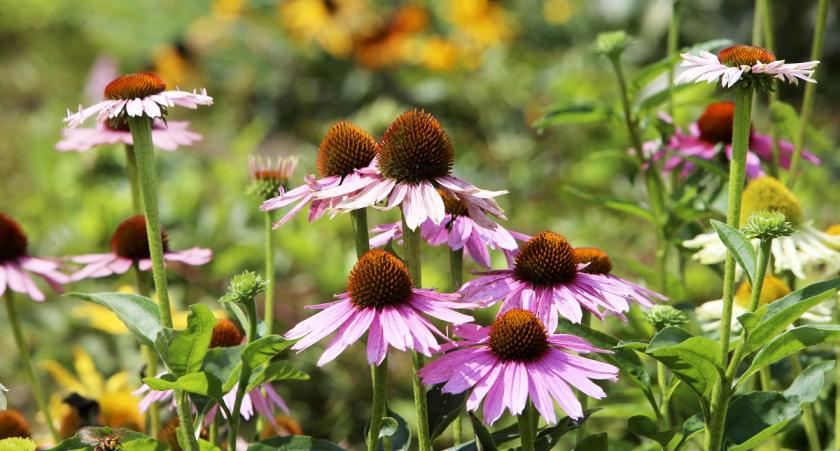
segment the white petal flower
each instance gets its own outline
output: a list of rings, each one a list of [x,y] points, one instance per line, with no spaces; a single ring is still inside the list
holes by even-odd
[[[787,64],[784,60],[777,60],[773,54],[762,48],[744,45],[735,45],[722,50],[716,55],[707,51],[703,51],[696,55],[685,53],[681,55],[683,61],[680,67],[684,69],[676,78],[675,84],[694,82],[720,83],[725,88],[733,87],[738,81],[748,76],[755,76],[766,75],[796,85],[799,80],[816,83],[813,77],[814,70],[820,61]]]

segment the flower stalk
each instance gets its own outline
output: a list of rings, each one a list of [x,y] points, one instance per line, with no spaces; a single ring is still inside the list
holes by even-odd
[[[728,185],[727,225],[739,229],[741,201],[745,178],[746,162],[749,140],[752,103],[754,91],[751,86],[740,85],[735,88],[736,100],[733,126],[732,147]],[[718,360],[722,367],[726,367],[728,357],[735,283],[735,262],[732,253],[727,253],[724,268],[723,293],[723,308],[721,320],[720,349]],[[731,390],[727,382],[723,381],[713,389],[710,412],[711,420],[706,432],[704,449],[712,451],[721,450],[725,416]]]
[[[274,332],[274,301],[276,278],[274,268],[274,238],[272,232],[273,214],[270,210],[263,213],[264,218],[265,240],[265,274],[267,281],[267,287],[264,296],[264,321],[269,335]]]
[[[246,331],[247,342],[250,343],[257,339],[257,331],[258,319],[255,296],[267,286],[263,280],[257,275],[245,273],[240,280],[248,280],[254,282],[251,284],[241,284],[242,289],[238,292],[237,301],[245,307],[245,312],[248,317],[248,328]],[[252,372],[248,366],[243,365],[241,371],[233,408],[228,416],[228,449],[236,449],[236,441],[238,434],[241,418],[240,412],[242,404]],[[231,285],[231,291],[236,291],[235,285],[237,279],[235,278]]]
[[[163,257],[163,247],[158,202],[157,180],[151,130],[152,119],[146,116],[128,117],[129,127],[131,131],[135,157],[137,162],[137,172],[140,188],[140,198],[145,211],[147,234],[152,265],[154,283],[160,307],[161,320],[164,326],[169,328],[173,327],[171,308],[168,293],[168,288]],[[176,406],[180,421],[179,432],[187,451],[198,451],[198,445],[195,435],[190,413],[189,396],[183,392],[176,392]]]
[[[9,322],[11,325],[16,344],[18,348],[21,362],[34,394],[38,408],[43,415],[51,435],[56,443],[61,442],[61,438],[54,424],[50,413],[47,407],[46,399],[43,388],[33,368],[26,341],[14,303],[12,290],[6,290],[4,298]]]
[[[416,413],[417,414],[418,444],[420,451],[431,451],[430,435],[428,423],[428,409],[425,388],[418,373],[424,365],[424,357],[418,352],[414,350],[412,360],[414,373],[412,382]],[[411,274],[415,287],[422,287],[421,270],[421,240],[419,227],[412,231],[406,224],[405,212],[402,213],[402,221],[406,264]]]
[[[380,365],[371,365],[371,376],[372,382],[373,400],[371,408],[371,416],[367,439],[367,451],[374,451],[377,449],[379,434],[381,429],[382,421],[386,411],[387,366],[387,356]]]
[[[450,288],[451,292],[457,292],[463,284],[463,269],[464,249],[463,248],[456,250],[450,249],[449,253],[450,269]],[[460,409],[458,414],[453,421],[453,442],[456,446],[461,444],[463,433],[463,427]]]
[[[813,109],[815,96],[816,83],[806,83],[802,107],[800,114],[798,126],[798,132],[795,138],[794,149],[788,174],[789,179],[787,184],[792,189],[795,185],[797,179],[799,166],[801,160],[805,138]],[[828,0],[819,0],[814,37],[812,43],[811,60],[816,61],[821,57],[824,40],[828,9]],[[840,413],[840,394],[838,394],[838,399],[837,403],[838,409],[836,413]],[[838,433],[836,438],[840,438],[840,426],[837,426]]]
[[[534,409],[530,401],[528,401],[521,414],[517,417],[520,431],[521,445],[522,451],[535,451],[535,446],[536,433],[535,414]]]
[[[576,440],[578,443],[586,437],[586,422],[582,422],[579,426],[576,432]],[[591,313],[587,310],[583,310],[582,315],[581,321],[581,325],[589,329],[591,322]],[[588,402],[589,398],[585,393],[579,391],[578,395],[578,399],[581,405],[581,409],[585,412],[588,406]],[[524,448],[524,441],[523,443],[523,450]]]
[[[678,50],[679,38],[679,27],[681,15],[681,0],[672,0],[672,10],[671,19],[668,30],[667,41],[667,53],[668,57],[675,54]],[[668,85],[669,89],[668,110],[670,116],[674,118],[674,103],[673,92],[675,72],[675,65],[670,65],[668,72]]]

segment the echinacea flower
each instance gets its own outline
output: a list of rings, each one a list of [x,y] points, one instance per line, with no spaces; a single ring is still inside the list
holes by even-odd
[[[569,353],[611,352],[594,347],[583,339],[573,335],[551,333],[540,319],[530,311],[514,308],[499,316],[489,328],[471,324],[455,327],[455,333],[463,339],[450,344],[453,349],[420,370],[419,375],[425,385],[445,383],[442,388],[443,393],[458,393],[471,390],[466,402],[466,409],[476,411],[483,400],[484,423],[492,424],[499,419],[505,408],[513,415],[521,415],[529,399],[543,418],[550,424],[557,423],[554,402],[571,418],[576,420],[583,417],[583,410],[580,402],[572,391],[572,387],[597,400],[607,395],[593,380],[617,381],[619,370],[615,366]]]
[[[461,324],[471,321],[472,317],[457,312],[453,309],[475,307],[468,303],[458,302],[460,295],[439,293],[433,290],[414,288],[412,277],[406,265],[394,255],[383,250],[375,249],[366,253],[357,261],[348,278],[348,291],[335,297],[339,300],[329,303],[310,306],[306,308],[324,310],[298,324],[284,335],[288,339],[300,339],[291,349],[302,351],[333,332],[338,331],[318,361],[319,367],[336,358],[347,347],[358,340],[367,332],[367,355],[369,364],[378,365],[385,359],[389,345],[401,351],[410,349],[428,356],[440,349],[435,336],[446,338],[423,314],[427,315],[452,324]]]
[[[145,72],[122,75],[109,83],[104,90],[105,100],[86,108],[79,106],[77,113],[71,113],[68,109],[68,115],[65,119],[68,129],[78,128],[88,118],[96,116],[98,123],[108,119],[116,119],[122,122],[127,117],[137,117],[144,116],[152,119],[164,117],[168,108],[178,106],[194,109],[201,105],[212,105],[214,99],[206,94],[206,90],[188,92],[177,90],[167,90],[165,82],[154,74]]]
[[[130,131],[125,123],[106,119],[99,122],[92,128],[76,128],[64,130],[63,137],[55,146],[56,150],[63,151],[75,151],[79,152],[86,151],[98,146],[119,144],[132,145],[133,139]],[[189,129],[189,121],[171,121],[165,122],[157,117],[153,122],[151,131],[153,143],[155,147],[165,151],[175,151],[181,146],[188,146],[202,139],[201,135]]]
[[[123,221],[117,228],[111,239],[111,252],[78,256],[69,259],[74,262],[85,266],[71,275],[71,280],[76,281],[88,278],[97,278],[126,273],[135,263],[140,271],[148,271],[152,266],[148,241],[145,217],[141,215],[135,215]],[[162,230],[164,261],[182,263],[195,266],[204,265],[212,259],[212,251],[208,249],[195,247],[184,251],[174,251],[169,249],[167,233]]]
[[[335,203],[344,198],[345,194],[340,194],[333,196],[317,196],[321,191],[346,185],[360,179],[355,170],[369,165],[376,155],[376,140],[366,131],[348,121],[339,121],[331,127],[325,135],[320,145],[316,163],[319,180],[311,175],[305,176],[305,184],[288,191],[281,191],[277,196],[267,200],[259,207],[263,211],[271,211],[296,203],[288,213],[274,223],[274,229],[286,223],[307,205],[311,204],[308,219],[313,221],[323,216]]]
[[[248,420],[253,416],[255,411],[270,421],[274,419],[273,406],[279,407],[286,415],[290,412],[287,405],[270,383],[263,383],[246,393],[242,401],[239,413],[243,419]],[[237,346],[243,342],[243,336],[237,325],[227,319],[221,319],[214,327],[210,345],[211,349]],[[139,389],[133,392],[137,395],[147,393],[140,403],[140,410],[145,413],[153,403],[167,400],[172,398],[174,393],[171,389],[159,391],[151,389],[147,384],[143,384]],[[223,401],[228,410],[233,411],[238,387],[238,382],[230,391],[223,396]],[[219,406],[213,406],[206,414],[204,420],[205,424],[212,423],[219,411]]]
[[[731,159],[732,145],[732,134],[734,119],[734,102],[725,102],[710,103],[697,121],[688,126],[688,134],[676,129],[675,134],[665,148],[656,153],[653,159],[667,158],[663,167],[664,171],[672,171],[681,168],[680,175],[687,176],[696,166],[688,157],[713,160],[725,155],[726,160]],[[752,129],[750,134],[746,165],[746,175],[751,179],[765,174],[760,163],[773,161],[773,140],[771,136],[759,133]],[[779,165],[785,169],[789,169],[794,147],[789,141],[779,139]],[[820,159],[805,149],[802,154],[804,159],[814,164],[820,164]]]
[[[790,270],[798,279],[806,279],[807,273],[840,270],[840,236],[833,236],[815,228],[810,221],[806,221],[800,202],[786,186],[771,176],[764,176],[751,181],[744,190],[742,199],[741,224],[745,224],[748,217],[755,212],[768,211],[777,211],[783,213],[786,219],[795,229],[792,235],[774,239],[771,248],[775,274]],[[710,265],[723,262],[728,252],[726,247],[715,232],[701,234],[692,239],[682,242],[685,247],[696,250],[692,258],[703,264]],[[759,239],[754,239],[753,243],[757,248]]]
[[[791,84],[798,84],[798,80],[816,83],[812,76],[815,68],[820,61],[788,64],[783,60],[777,61],[775,56],[767,50],[759,47],[738,44],[723,49],[716,55],[704,50],[698,56],[687,53],[681,55],[683,60],[681,67],[686,68],[676,78],[675,83],[696,82],[721,83],[724,88],[729,88],[739,81],[764,83],[775,78]]]
[[[355,171],[359,178],[336,187],[323,190],[315,195],[319,198],[334,198],[341,195],[347,196],[335,204],[336,209],[346,211],[372,206],[387,199],[386,204],[377,207],[385,211],[400,205],[408,228],[414,230],[428,218],[435,224],[440,224],[445,216],[444,201],[438,189],[462,202],[473,220],[490,222],[485,217],[486,213],[504,219],[504,213],[492,198],[507,193],[507,191],[488,191],[478,188],[451,175],[454,158],[453,147],[448,136],[434,116],[422,110],[412,110],[401,114],[385,131],[376,149],[377,156],[368,167]]]
[[[452,250],[459,250],[464,249],[475,262],[487,268],[491,267],[491,257],[489,251],[499,249],[505,254],[510,264],[518,247],[516,240],[527,241],[531,237],[517,232],[509,231],[500,225],[491,221],[492,227],[484,226],[487,221],[477,222],[471,218],[463,202],[441,190],[438,191],[444,202],[446,214],[441,224],[436,224],[429,218],[420,225],[420,235],[429,245],[436,246],[445,244]],[[402,239],[403,234],[401,222],[377,225],[370,232],[377,234],[370,239],[370,246],[375,248],[385,246],[389,241]]]
[[[269,199],[279,194],[291,178],[298,164],[298,160],[297,156],[270,158],[272,157],[252,156],[249,161],[251,184],[248,189],[250,193],[256,196],[262,201]]]
[[[543,232],[534,236],[521,247],[511,268],[477,273],[479,277],[464,284],[460,289],[464,302],[474,302],[485,308],[503,299],[500,315],[511,309],[520,308],[533,311],[552,331],[556,328],[560,314],[574,323],[580,323],[585,308],[602,321],[607,313],[622,317],[629,310],[631,301],[641,302],[645,305],[652,304],[646,290],[619,278],[599,273],[589,273],[584,270],[594,262],[579,263],[572,247],[563,236],[552,232]],[[650,292],[658,298],[665,298],[660,295]]]
[[[703,303],[694,310],[702,331],[707,334],[720,330],[723,305],[723,299],[718,299]],[[738,317],[750,311],[752,291],[750,283],[744,280],[737,290],[734,296],[732,311],[731,329],[736,332],[741,330],[741,326]],[[773,276],[767,275],[764,280],[759,300],[758,308],[780,299],[792,291],[784,281]]]
[[[667,301],[667,297],[630,281],[611,274],[612,268],[612,263],[610,258],[606,252],[598,248],[592,247],[578,247],[573,249],[575,262],[579,265],[585,265],[578,270],[588,274],[597,274],[621,283],[633,292],[632,299],[643,307],[650,308],[654,306],[654,300]]]
[[[68,276],[59,271],[60,264],[57,260],[49,258],[42,258],[30,256],[27,251],[28,239],[20,225],[10,217],[0,212],[0,297],[8,290],[25,294],[35,301],[43,301],[45,296],[32,279],[31,274],[39,276],[50,285],[55,292],[62,292],[61,285],[70,281]]]

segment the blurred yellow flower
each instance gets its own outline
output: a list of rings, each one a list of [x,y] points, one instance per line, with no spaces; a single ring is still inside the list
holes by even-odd
[[[144,418],[139,409],[139,399],[133,395],[129,385],[129,372],[121,371],[107,378],[97,369],[91,356],[80,347],[76,346],[72,349],[75,374],[56,361],[50,360],[44,361],[41,365],[62,389],[63,393],[53,395],[50,404],[50,409],[59,422],[59,426],[64,436],[72,435],[80,424],[78,414],[74,408],[62,401],[65,396],[73,393],[98,402],[100,411],[98,420],[101,425],[112,427],[125,427],[141,432],[144,427]]]
[[[218,19],[224,21],[231,21],[237,19],[241,14],[241,12],[245,3],[245,0],[216,0],[213,2],[212,9],[213,15]]]
[[[443,72],[451,71],[458,65],[459,59],[459,50],[455,44],[449,40],[439,36],[434,36],[423,41],[421,53],[422,59],[421,61],[424,66],[431,70]]]
[[[568,0],[546,0],[543,4],[543,16],[546,22],[552,25],[561,25],[566,23],[570,19],[573,10],[572,3]]]
[[[490,0],[449,0],[450,18],[460,31],[467,35],[474,45],[484,48],[507,42],[513,37],[513,31],[510,21],[504,9],[498,4]]]
[[[370,23],[370,12],[366,3],[361,0],[289,0],[280,2],[280,15],[283,24],[294,39],[305,42],[315,42],[332,55],[341,57],[350,55],[353,47],[353,37]]]
[[[408,51],[409,38],[426,28],[428,21],[428,15],[424,8],[414,5],[405,5],[398,9],[379,26],[362,35],[356,40],[354,54],[357,61],[369,68],[391,67],[404,62]]]
[[[190,53],[185,44],[181,43],[161,45],[154,52],[154,68],[153,72],[166,81],[167,85],[171,87],[192,85],[199,84],[197,71],[192,62]]]

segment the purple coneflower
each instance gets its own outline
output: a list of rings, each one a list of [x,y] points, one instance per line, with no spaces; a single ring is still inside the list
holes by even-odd
[[[549,333],[542,321],[530,311],[514,308],[499,316],[489,328],[471,324],[455,327],[455,333],[463,339],[450,344],[452,350],[420,370],[419,375],[425,385],[444,383],[443,393],[458,393],[471,390],[465,407],[474,412],[484,399],[484,423],[491,424],[498,420],[506,407],[512,415],[521,415],[529,399],[543,418],[550,424],[557,423],[554,402],[572,419],[583,418],[583,410],[571,387],[597,399],[605,397],[605,391],[591,380],[617,381],[619,369],[611,365],[574,355],[567,351],[582,353],[608,351],[596,348],[583,339],[573,335]]]
[[[93,254],[72,257],[71,261],[85,266],[71,275],[71,280],[76,281],[88,278],[106,277],[115,274],[124,274],[136,263],[140,271],[148,271],[152,266],[146,227],[145,217],[141,215],[135,215],[123,221],[117,228],[111,239],[111,253]],[[208,249],[195,247],[184,251],[173,251],[168,248],[168,238],[164,230],[161,234],[164,250],[164,261],[179,262],[195,266],[204,265],[212,259],[212,251]]]
[[[492,198],[506,193],[506,191],[488,191],[480,189],[451,175],[454,158],[453,147],[448,136],[435,117],[425,111],[413,110],[402,114],[385,131],[376,149],[376,157],[369,166],[356,171],[360,178],[345,183],[341,186],[323,190],[315,195],[319,198],[346,197],[334,206],[341,210],[354,210],[374,205],[387,199],[386,203],[379,209],[386,210],[401,205],[407,226],[413,231],[429,218],[435,224],[440,224],[444,219],[446,213],[443,199],[438,189],[461,201],[473,220],[490,222],[485,217],[485,212],[504,219],[504,213]]]
[[[118,121],[110,121],[106,119],[97,123],[94,128],[76,128],[64,130],[63,137],[55,146],[56,150],[63,151],[86,151],[98,146],[118,144],[133,145],[133,139],[126,123]],[[180,146],[188,146],[202,139],[201,135],[189,129],[189,121],[169,121],[165,123],[160,119],[154,119],[151,131],[153,143],[155,147],[165,151],[175,151]]]
[[[204,88],[200,91],[186,92],[178,90],[166,90],[166,83],[153,73],[142,72],[120,76],[109,83],[104,90],[105,100],[86,108],[79,106],[77,113],[71,113],[68,109],[68,115],[65,119],[68,129],[75,129],[90,117],[96,116],[99,123],[107,119],[121,118],[125,116],[135,117],[144,116],[151,118],[162,118],[169,107],[178,106],[194,109],[201,105],[211,105],[213,101],[212,97],[208,96]]]
[[[444,202],[446,213],[443,220],[437,225],[430,219],[425,220],[420,226],[420,235],[429,245],[436,246],[445,244],[452,250],[458,250],[465,249],[475,262],[487,268],[491,266],[490,250],[502,250],[510,265],[518,247],[516,240],[527,241],[531,237],[520,233],[508,230],[498,224],[487,219],[479,222],[472,219],[463,201],[448,194],[442,190],[437,190]],[[370,246],[375,248],[382,247],[392,240],[402,240],[403,232],[401,222],[377,225],[370,231],[375,234],[369,241]]]
[[[734,103],[723,101],[709,104],[696,122],[689,125],[687,134],[678,129],[666,148],[660,151],[653,157],[657,160],[667,156],[663,169],[668,172],[681,167],[680,176],[686,176],[695,168],[695,164],[687,157],[712,160],[718,157],[722,145],[727,160],[731,158],[732,146],[732,135],[734,116]],[[760,162],[771,162],[773,158],[773,137],[753,131],[750,134],[746,168],[746,174],[750,179],[765,175]],[[789,169],[794,147],[789,141],[779,139],[779,165],[785,169]],[[820,164],[819,158],[806,150],[802,154],[803,158],[815,164]]]
[[[346,193],[333,196],[323,196],[319,194],[325,190],[342,186],[355,182],[360,177],[354,170],[368,166],[375,157],[376,140],[370,133],[351,123],[344,121],[339,121],[328,130],[320,145],[316,163],[319,179],[312,175],[305,176],[305,184],[288,191],[282,191],[275,197],[267,200],[259,207],[263,211],[269,211],[295,204],[288,213],[274,223],[274,229],[287,222],[307,205],[311,203],[308,220],[313,221],[319,218],[339,200],[345,197]]]
[[[683,59],[681,66],[686,69],[675,79],[676,83],[705,81],[709,83],[716,83],[720,80],[723,87],[728,89],[740,80],[755,77],[768,76],[793,84],[798,84],[798,80],[816,83],[812,76],[815,68],[820,61],[813,61],[802,63],[786,64],[784,60],[777,61],[775,56],[767,50],[759,47],[738,44],[728,47],[720,51],[717,55],[704,51],[697,55],[686,53],[681,55]]]
[[[622,279],[598,273],[590,273],[584,270],[590,263],[579,262],[572,247],[563,236],[552,232],[543,232],[536,235],[523,245],[516,257],[512,268],[478,273],[482,276],[462,285],[463,301],[477,303],[483,306],[489,306],[500,300],[504,301],[500,315],[513,308],[520,308],[533,311],[552,331],[557,327],[559,314],[575,323],[581,323],[584,308],[602,320],[606,314],[613,314],[623,318],[629,307],[629,302],[644,299],[643,305],[651,304],[645,292],[639,291],[639,287]]]
[[[19,224],[7,215],[0,213],[0,297],[8,290],[25,294],[36,301],[43,301],[45,296],[32,279],[31,274],[37,275],[49,284],[55,292],[62,292],[61,284],[69,282],[68,276],[59,271],[60,264],[56,259],[32,257],[27,252],[28,238]]]
[[[392,254],[382,250],[374,249],[363,255],[354,266],[348,278],[348,291],[336,296],[337,301],[306,307],[323,311],[303,321],[286,333],[287,339],[301,339],[291,348],[299,351],[308,348],[334,331],[339,330],[319,360],[318,365],[324,365],[338,356],[345,348],[361,338],[368,331],[367,347],[368,363],[378,365],[386,358],[388,345],[402,351],[411,349],[427,356],[440,349],[434,335],[446,338],[423,314],[454,324],[461,324],[472,321],[472,317],[456,312],[455,308],[473,308],[472,304],[458,302],[460,295],[440,293],[427,289],[414,288],[411,274],[403,262]]]

